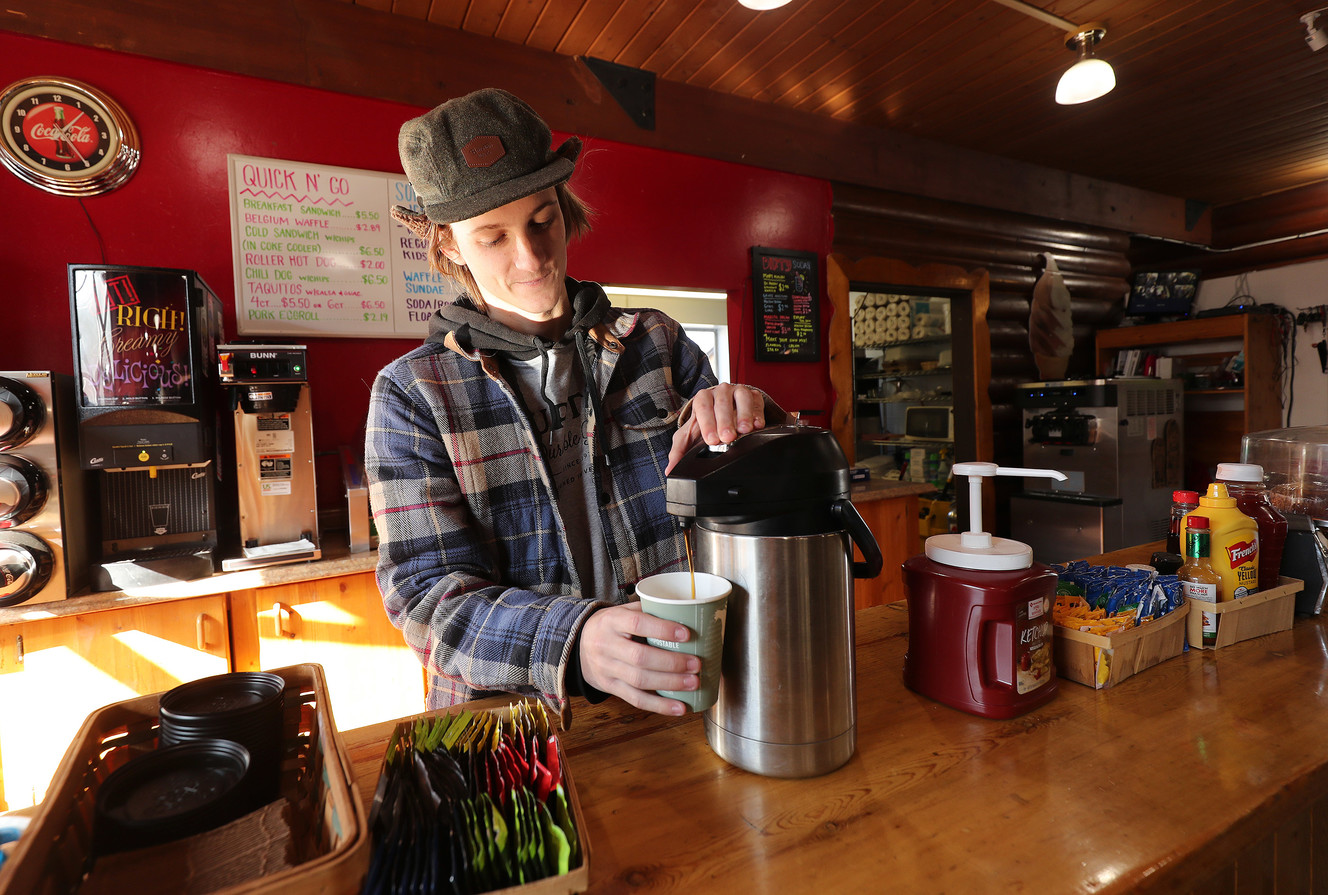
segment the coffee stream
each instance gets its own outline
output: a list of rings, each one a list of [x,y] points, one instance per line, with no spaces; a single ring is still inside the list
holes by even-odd
[[[695,600],[696,595],[695,580],[695,573],[693,563],[691,544],[690,528],[684,531],[684,540],[686,556],[687,556],[691,593],[690,599]]]

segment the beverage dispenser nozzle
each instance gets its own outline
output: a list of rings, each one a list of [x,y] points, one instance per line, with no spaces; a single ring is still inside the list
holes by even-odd
[[[971,569],[1008,570],[1027,568],[1032,562],[1031,548],[1019,541],[994,537],[983,529],[982,510],[982,482],[984,478],[1000,475],[1023,477],[1044,477],[1064,481],[1067,477],[1057,470],[1010,467],[1001,467],[989,462],[967,462],[954,464],[951,471],[954,476],[967,476],[969,481],[969,508],[970,530],[957,535],[949,534],[934,536],[926,540],[925,551],[929,558],[948,565]]]

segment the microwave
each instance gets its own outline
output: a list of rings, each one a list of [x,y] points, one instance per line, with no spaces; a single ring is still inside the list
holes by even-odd
[[[905,438],[917,440],[954,441],[953,406],[908,406],[905,410]]]

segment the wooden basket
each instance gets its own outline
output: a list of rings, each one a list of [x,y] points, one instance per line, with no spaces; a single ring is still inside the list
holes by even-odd
[[[1186,637],[1186,621],[1190,608],[1187,603],[1160,618],[1118,633],[1103,635],[1087,633],[1063,626],[1056,626],[1053,644],[1056,668],[1061,677],[1099,689],[1110,687],[1183,651]]]
[[[276,872],[210,890],[218,895],[252,895],[280,892],[284,895],[359,893],[369,862],[369,835],[363,805],[353,782],[351,765],[333,719],[322,668],[316,664],[301,664],[271,671],[285,679],[285,711],[286,749],[282,771],[283,813],[289,823],[290,849]],[[94,804],[98,787],[110,774],[136,756],[157,748],[159,693],[109,705],[90,714],[61,762],[39,812],[19,841],[16,851],[0,870],[0,895],[74,895],[95,863],[92,847]],[[205,833],[179,842],[181,848],[214,834]],[[222,829],[227,830],[261,814],[261,810]],[[169,891],[186,891],[183,882],[177,879]],[[194,856],[210,854],[206,849],[194,849]]]
[[[1304,581],[1281,576],[1278,586],[1229,601],[1214,603],[1191,599],[1191,612],[1188,624],[1188,638],[1190,647],[1200,649],[1218,649],[1246,640],[1291,628],[1294,620],[1295,594],[1304,589]],[[1203,618],[1204,613],[1216,614],[1218,626],[1216,643],[1205,645],[1202,638]]]
[[[573,895],[584,892],[589,886],[591,848],[588,836],[587,825],[568,761],[560,738],[558,746],[561,767],[571,814],[577,830],[581,846],[581,860],[578,866],[570,868],[567,873],[543,878],[520,885],[487,891],[482,895]],[[409,727],[416,719],[458,714],[467,710],[474,712],[505,712],[515,697],[501,695],[483,698],[399,719],[395,724],[399,727]],[[379,763],[379,778],[386,770],[386,760],[386,755]]]

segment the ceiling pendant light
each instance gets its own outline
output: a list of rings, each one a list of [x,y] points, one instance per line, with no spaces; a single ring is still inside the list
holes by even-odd
[[[1070,49],[1079,49],[1080,59],[1062,75],[1058,84],[1055,97],[1057,103],[1065,105],[1078,104],[1096,99],[1111,91],[1116,86],[1114,71],[1109,63],[1093,56],[1093,48],[1105,35],[1105,28],[1098,23],[1090,23],[1069,34],[1066,45]]]
[[[740,5],[753,10],[762,11],[778,8],[788,4],[792,0],[739,0]]]

